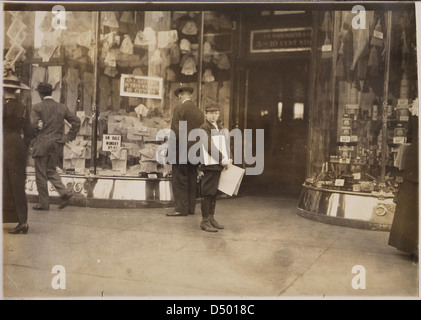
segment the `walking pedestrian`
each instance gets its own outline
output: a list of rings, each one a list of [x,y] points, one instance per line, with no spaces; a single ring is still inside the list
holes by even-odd
[[[66,207],[70,202],[72,195],[71,191],[67,190],[61,180],[61,178],[56,169],[59,156],[63,149],[64,144],[75,139],[80,127],[81,123],[80,119],[74,114],[63,104],[54,101],[51,96],[53,89],[50,83],[41,82],[36,89],[41,97],[41,102],[33,106],[31,114],[31,124],[35,131],[36,136],[33,143],[32,156],[34,158],[36,182],[39,196],[39,203],[32,208],[38,210],[49,210],[49,204],[48,181],[50,181],[61,197],[61,202],[60,209]],[[64,133],[64,120],[68,121],[71,127],[67,134]]]
[[[195,209],[197,190],[197,171],[198,165],[190,162],[188,158],[188,149],[195,144],[195,141],[181,141],[182,145],[188,144],[186,149],[180,148],[180,140],[186,139],[191,131],[200,127],[204,120],[204,116],[202,112],[191,99],[194,89],[191,87],[182,85],[174,91],[174,95],[180,99],[175,107],[171,123],[171,129],[175,135],[175,144],[176,148],[175,152],[176,158],[175,162],[172,166],[172,187],[175,205],[174,211],[166,213],[167,216],[185,216],[195,213]]]
[[[204,159],[202,160],[202,164],[199,165],[199,171],[203,173],[203,174],[200,180],[201,193],[202,197],[201,204],[202,220],[200,224],[201,229],[208,232],[216,232],[220,229],[224,229],[224,226],[219,223],[214,219],[219,179],[220,179],[221,171],[230,164],[230,160],[226,154],[225,158],[221,151],[218,151],[217,158],[212,157],[216,164],[210,164],[206,165]],[[204,135],[200,141],[206,141],[204,148],[207,154],[204,154],[205,157],[212,154],[212,149],[218,150],[213,142],[212,137],[217,136],[221,136],[220,130],[222,129],[219,122],[220,110],[219,105],[210,105],[205,110],[206,121],[199,128],[204,130]],[[226,139],[223,135],[221,139]]]
[[[28,215],[28,210],[27,199],[25,191],[27,156],[28,147],[32,137],[31,130],[29,113],[26,107],[19,101],[18,96],[21,90],[29,90],[29,87],[21,83],[17,77],[9,70],[7,75],[3,78],[3,168],[2,197],[3,223],[19,222],[16,227],[7,231],[12,234],[27,233],[29,228],[27,221]]]

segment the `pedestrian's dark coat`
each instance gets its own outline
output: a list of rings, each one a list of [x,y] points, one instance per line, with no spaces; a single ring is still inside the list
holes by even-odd
[[[43,128],[37,132],[36,137],[33,143],[32,150],[32,157],[46,156],[55,152],[58,144],[62,146],[67,142],[75,139],[80,128],[81,120],[64,105],[57,102],[50,98],[45,98],[43,101],[33,106],[31,114],[31,121],[33,129],[37,131],[38,121],[42,120],[43,124]],[[64,132],[64,120],[66,120],[72,125],[67,135]]]
[[[419,142],[418,135],[418,116],[411,116],[412,132],[412,141],[405,159],[404,176],[404,180],[401,184],[395,201],[397,203],[388,243],[392,246],[407,253],[417,255],[419,246],[418,242],[419,236],[419,189],[418,168],[419,164],[418,159]]]
[[[3,197],[3,222],[6,223],[14,222],[25,223],[27,219],[27,202],[25,190],[27,155],[28,146],[32,136],[29,115],[25,106],[20,103],[17,99],[4,99],[3,102]]]
[[[175,135],[176,151],[172,150],[168,153],[173,154],[175,153],[176,159],[175,163],[172,164],[172,186],[174,197],[175,207],[175,211],[184,215],[194,213],[195,209],[197,190],[197,164],[193,164],[188,161],[185,163],[180,163],[179,159],[179,139],[182,137],[188,137],[188,134],[194,129],[198,129],[204,120],[203,112],[190,100],[186,100],[183,102],[179,101],[174,109],[171,125],[171,128]],[[180,132],[180,121],[187,121],[187,132]],[[197,142],[194,141],[187,141],[187,147],[189,148]],[[188,153],[184,155],[186,160],[188,160]]]
[[[180,136],[186,135],[188,138],[188,135],[192,130],[200,127],[204,120],[204,115],[202,111],[197,107],[193,101],[189,100],[185,100],[184,102],[178,102],[174,109],[171,124],[171,130],[173,130],[175,134],[177,142],[178,140],[179,142]],[[180,121],[187,121],[187,131],[180,131]],[[196,142],[193,141],[187,141],[188,149]]]

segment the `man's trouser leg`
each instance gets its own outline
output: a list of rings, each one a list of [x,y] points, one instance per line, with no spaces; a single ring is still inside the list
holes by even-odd
[[[197,189],[197,165],[194,165],[189,163],[188,166],[188,213],[190,214],[194,214],[195,212],[196,203]]]
[[[69,192],[64,185],[61,180],[60,176],[56,170],[56,162],[54,156],[45,156],[41,157],[34,157],[35,162],[36,184],[38,189],[39,199],[39,203],[41,207],[45,209],[49,209],[49,202],[48,179],[52,184],[58,193],[62,196],[69,193]]]
[[[41,157],[35,157],[34,160],[35,170],[36,182],[39,198],[39,205],[44,209],[49,209],[49,204],[48,181],[47,168],[48,158],[46,155]]]
[[[59,174],[57,171],[57,162],[58,158],[57,155],[52,155],[48,157],[47,168],[47,173],[48,179],[52,184],[58,193],[62,196],[70,193],[70,192],[65,186],[63,183]]]
[[[172,186],[175,205],[175,211],[184,214],[188,214],[188,195],[189,197],[188,190],[189,183],[188,176],[188,164],[172,164]]]

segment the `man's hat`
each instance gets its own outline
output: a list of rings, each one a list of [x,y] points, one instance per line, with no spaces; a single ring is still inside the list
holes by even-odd
[[[212,104],[210,105],[205,108],[205,112],[220,111],[220,107],[219,106],[215,104]]]
[[[194,92],[194,88],[189,86],[180,85],[177,89],[174,90],[174,95],[178,97],[178,96],[181,92],[186,91],[190,92],[192,94]]]
[[[20,82],[20,80],[14,75],[7,75],[7,76],[3,78],[3,87],[6,88],[21,89],[26,90],[30,90],[30,87]]]
[[[52,85],[48,83],[44,82],[40,82],[35,90],[41,93],[51,93],[53,90]]]

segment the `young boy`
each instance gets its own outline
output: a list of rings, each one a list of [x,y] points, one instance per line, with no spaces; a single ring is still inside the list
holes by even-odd
[[[224,227],[217,222],[214,217],[215,212],[217,189],[221,172],[230,162],[229,158],[224,158],[221,152],[218,152],[218,159],[215,158],[217,164],[207,165],[204,164],[204,158],[198,170],[204,173],[203,174],[200,183],[202,199],[201,203],[202,219],[200,226],[202,230],[209,232],[216,232]],[[218,121],[220,114],[219,106],[215,105],[211,105],[205,108],[205,114],[206,120],[200,127],[206,133],[206,137],[203,137],[202,141],[208,141],[204,146],[205,151],[210,155],[212,154],[212,136],[221,135],[220,132],[221,128]],[[217,150],[215,145],[214,147],[216,151]],[[208,156],[205,153],[204,156]]]

